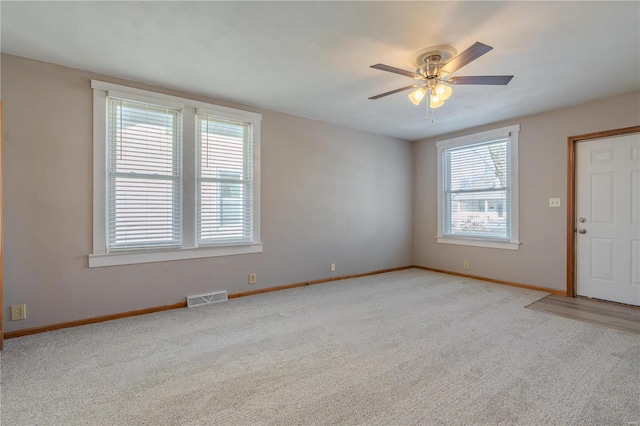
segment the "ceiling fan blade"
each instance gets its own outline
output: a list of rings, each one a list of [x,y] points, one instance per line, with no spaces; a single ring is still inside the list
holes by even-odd
[[[419,85],[420,84],[415,84],[413,85],[412,85],[397,89],[387,92],[368,98],[368,99],[373,100],[403,91],[418,87]]]
[[[394,73],[406,76],[417,79],[425,79],[421,75],[414,72],[408,71],[390,66],[382,64],[376,64],[369,67],[372,68],[385,71]]]
[[[470,47],[458,55],[442,67],[442,71],[450,74],[456,71],[493,49],[493,47],[484,44],[479,42],[476,42]]]
[[[507,85],[513,77],[513,75],[505,75],[501,76],[466,76],[452,77],[445,81],[449,83],[457,85],[465,85],[463,84],[472,85]]]

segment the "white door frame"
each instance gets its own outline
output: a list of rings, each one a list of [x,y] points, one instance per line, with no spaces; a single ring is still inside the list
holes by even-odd
[[[575,159],[576,144],[585,141],[610,137],[629,134],[640,133],[640,125],[630,127],[592,133],[568,137],[568,176],[567,213],[567,284],[566,297],[576,297],[576,284],[575,280],[576,274],[576,244],[575,239],[577,230],[575,226],[576,220],[575,202],[576,198],[576,181],[575,174],[576,170]]]

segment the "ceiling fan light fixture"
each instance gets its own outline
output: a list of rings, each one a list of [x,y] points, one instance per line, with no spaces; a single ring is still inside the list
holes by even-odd
[[[451,96],[452,92],[452,87],[447,84],[443,82],[439,82],[435,87],[434,91],[437,96],[444,101],[445,101]]]
[[[441,107],[444,103],[444,101],[442,98],[435,94],[432,94],[430,100],[430,107],[433,108],[437,108]]]
[[[415,105],[419,105],[424,97],[426,92],[425,88],[422,87],[415,90],[408,95],[409,100]]]

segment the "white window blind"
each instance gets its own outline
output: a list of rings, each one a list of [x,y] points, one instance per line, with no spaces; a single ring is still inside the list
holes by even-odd
[[[107,110],[107,161],[108,165],[107,194],[107,247],[109,251],[137,248],[166,247],[181,246],[182,169],[181,152],[181,116],[179,110],[109,96]]]
[[[442,236],[478,238],[501,240],[510,240],[511,201],[510,138],[503,138],[491,141],[442,149],[442,214]]]
[[[252,129],[251,124],[203,114],[197,114],[198,158],[198,178],[197,239],[199,245],[250,242],[253,237],[253,176]]]

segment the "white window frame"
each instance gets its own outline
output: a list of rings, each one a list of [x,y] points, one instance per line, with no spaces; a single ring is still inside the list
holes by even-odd
[[[261,114],[216,105],[100,81],[92,80],[91,85],[93,92],[93,253],[88,255],[89,267],[98,267],[233,255],[263,252],[263,244],[260,238],[260,133]],[[183,203],[182,248],[120,250],[108,253],[107,244],[107,219],[106,214],[107,202],[107,98],[108,94],[122,98],[146,102],[182,110],[183,166]],[[196,140],[196,113],[197,109],[206,109],[208,113],[222,118],[250,123],[252,127],[253,159],[253,237],[251,242],[198,247],[196,240],[196,207],[197,203],[196,176],[197,153]]]
[[[520,245],[518,230],[518,138],[520,124],[440,141],[436,142],[437,150],[437,218],[438,226],[436,239],[438,243],[514,250],[518,250]],[[509,138],[510,164],[510,207],[509,211],[510,239],[506,241],[480,237],[448,236],[443,236],[443,223],[444,219],[443,212],[443,185],[444,175],[443,154],[446,149],[487,142],[505,138]]]

